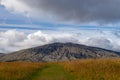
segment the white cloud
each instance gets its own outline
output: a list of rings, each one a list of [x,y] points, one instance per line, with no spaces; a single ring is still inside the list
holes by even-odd
[[[4,5],[6,9],[14,13],[21,13],[27,15],[27,13],[30,13],[31,9],[29,7],[19,0],[12,0],[14,1],[8,0],[1,0],[1,5]]]
[[[51,20],[53,18],[49,15],[48,14],[48,13],[42,11],[42,9],[38,10],[34,8],[29,6],[21,0],[1,0],[0,3],[0,5],[2,5],[9,11],[14,14],[17,14],[15,13],[20,14],[21,14],[28,17],[33,17],[38,18],[39,17],[43,22],[43,20],[47,21],[50,17]],[[46,18],[48,19],[45,19]]]
[[[52,33],[48,34],[50,33],[44,33],[40,31],[35,32],[30,34],[26,34],[22,32],[14,30],[9,30],[5,32],[0,32],[0,43],[1,47],[0,48],[0,52],[9,52],[19,50],[21,49],[33,47],[43,45],[48,43],[57,42],[64,42],[71,41],[73,42],[77,40],[73,38],[72,34],[64,33],[59,34],[59,33],[56,34]]]
[[[4,53],[16,51],[22,49],[33,47],[39,46],[50,43],[57,42],[72,42],[80,44],[86,44],[84,45],[99,47],[108,49],[113,50],[120,51],[119,49],[120,45],[120,38],[118,38],[113,34],[111,32],[107,32],[105,33],[104,31],[104,35],[98,33],[94,31],[88,31],[90,32],[86,31],[87,32],[83,31],[84,32],[80,31],[81,32],[80,34],[76,33],[64,32],[59,31],[53,32],[54,31],[50,32],[45,32],[39,31],[27,34],[21,31],[11,30],[9,30],[5,32],[0,32],[0,52],[4,52]],[[93,35],[94,34],[96,35]]]
[[[108,49],[112,49],[113,45],[111,41],[108,39],[104,37],[90,37],[92,38],[88,38],[85,43],[87,44],[85,45],[95,46],[96,47],[100,47]]]

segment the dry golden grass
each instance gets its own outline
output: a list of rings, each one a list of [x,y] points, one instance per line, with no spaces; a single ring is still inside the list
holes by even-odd
[[[77,61],[63,62],[59,64],[63,65],[66,70],[70,72],[76,76],[76,80],[120,80],[120,59],[93,59],[95,60],[91,59],[87,59],[89,60],[79,60]]]
[[[57,79],[58,78],[60,77],[55,75],[59,74],[57,75],[61,75],[63,74],[65,78],[63,79],[67,80],[99,80],[120,80],[120,59],[88,59],[86,60],[82,60],[70,61],[54,63],[39,63],[21,62],[8,62],[0,63],[0,80],[39,80],[44,77],[47,78],[44,80],[50,80],[50,77],[53,80],[59,80],[61,79]],[[49,76],[49,79],[47,79],[48,77],[46,76]],[[66,76],[64,75],[65,73],[66,75]],[[53,77],[54,75],[55,77]],[[67,79],[66,78],[67,75]],[[53,73],[55,74],[52,74]]]
[[[6,62],[4,63],[0,63],[0,80],[32,80],[32,76],[34,76],[34,73],[39,69],[45,65],[40,63],[35,63],[21,62],[16,62],[8,63],[10,62]]]

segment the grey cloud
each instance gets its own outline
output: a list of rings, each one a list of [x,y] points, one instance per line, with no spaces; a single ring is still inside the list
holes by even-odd
[[[104,24],[109,23],[115,23],[120,21],[120,0],[20,0],[23,2],[33,10],[36,10],[37,14],[40,10],[41,11],[46,14],[48,15],[52,15],[56,19],[63,21],[71,21],[79,23],[89,23],[96,22],[100,24],[100,23]]]
[[[120,31],[114,31],[112,32],[116,37],[120,38]]]
[[[112,42],[108,39],[103,37],[97,37],[99,38],[95,37],[92,37],[94,38],[89,38],[86,42],[87,45],[91,45],[92,46],[104,48],[108,49],[112,49],[113,47],[113,46]]]

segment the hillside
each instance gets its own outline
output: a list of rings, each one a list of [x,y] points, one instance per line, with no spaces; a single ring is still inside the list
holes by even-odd
[[[0,53],[0,57],[4,55],[6,54]]]
[[[16,61],[25,61],[40,62],[48,62],[59,61],[74,60],[79,59],[94,58],[113,58],[120,57],[120,54],[117,52],[112,51],[100,48],[92,47],[78,44],[68,43],[51,43],[53,44],[49,44],[37,47],[27,49],[18,51],[16,52],[10,53],[0,57],[0,61],[9,61],[7,62]]]

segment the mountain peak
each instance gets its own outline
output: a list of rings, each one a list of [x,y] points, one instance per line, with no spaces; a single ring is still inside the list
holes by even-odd
[[[44,62],[53,61],[51,62],[55,61],[59,61],[72,60],[82,59],[91,58],[115,58],[120,56],[119,53],[112,51],[100,48],[87,46],[73,43],[50,43],[52,44],[47,44],[42,46],[31,48],[23,50],[22,50],[8,54],[4,55],[5,56],[0,57],[0,61],[26,61],[39,62],[46,61]]]

